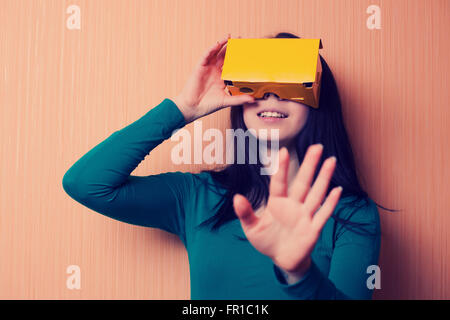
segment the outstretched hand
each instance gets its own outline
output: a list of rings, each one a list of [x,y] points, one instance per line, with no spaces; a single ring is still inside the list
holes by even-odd
[[[243,195],[235,194],[233,201],[234,209],[240,221],[246,237],[257,250],[270,257],[277,266],[288,273],[303,274],[308,270],[311,261],[310,255],[324,225],[333,212],[338,202],[342,191],[342,187],[336,187],[331,190],[324,202],[323,201],[336,165],[336,157],[331,157],[325,160],[315,182],[311,185],[317,165],[322,153],[323,145],[317,144],[309,147],[302,163],[288,191],[288,185],[287,181],[288,175],[289,154],[285,146],[279,150],[279,170],[271,177],[269,191],[270,193],[266,207],[260,216],[256,216],[250,203]]]

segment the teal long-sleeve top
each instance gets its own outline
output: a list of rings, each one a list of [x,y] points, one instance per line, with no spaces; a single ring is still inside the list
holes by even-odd
[[[365,223],[365,230],[376,235],[365,235],[351,230],[332,218],[327,221],[311,254],[312,264],[304,277],[295,283],[287,284],[280,269],[269,258],[258,251],[247,241],[239,240],[236,236],[245,237],[239,219],[233,220],[220,228],[218,232],[211,232],[209,227],[196,227],[217,212],[215,206],[226,192],[213,182],[209,172],[193,173],[177,171],[145,176],[136,176],[130,174],[153,149],[173,134],[175,130],[186,125],[185,119],[175,103],[167,97],[137,120],[112,134],[85,154],[69,168],[62,180],[63,189],[73,199],[94,211],[114,219],[135,225],[157,228],[178,235],[187,250],[190,270],[191,299],[233,300],[238,299],[271,299],[275,300],[306,299],[370,299],[373,291],[367,287],[367,279],[372,275],[367,272],[368,266],[377,264],[380,246],[380,226],[378,210],[372,199],[359,205],[356,210],[349,205],[352,197],[340,198],[333,214],[354,223]]]

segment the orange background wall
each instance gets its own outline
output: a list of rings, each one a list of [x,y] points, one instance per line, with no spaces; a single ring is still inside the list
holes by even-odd
[[[187,255],[181,241],[175,236],[160,230],[128,225],[97,214],[72,200],[62,189],[62,175],[81,156],[113,132],[136,120],[163,99],[178,93],[192,68],[206,49],[229,32],[234,37],[261,37],[283,31],[292,32],[306,38],[322,38],[324,47],[321,53],[333,70],[342,96],[345,120],[352,142],[363,183],[371,198],[384,206],[401,209],[399,213],[380,212],[382,221],[381,280],[382,289],[375,292],[375,298],[450,299],[450,168],[449,53],[450,1],[311,0],[228,0],[224,1],[196,0],[110,1],[0,0],[0,299],[189,299],[189,276]],[[200,166],[175,166],[165,161],[173,142],[166,140],[132,174],[140,175],[179,170],[199,171]],[[81,269],[81,290],[69,290],[66,286],[66,267],[77,264]],[[70,30],[66,27],[67,9],[73,3],[81,8],[81,30]],[[370,30],[366,27],[367,7],[373,4],[381,7],[381,29]],[[228,127],[228,108],[203,119],[203,127]]]

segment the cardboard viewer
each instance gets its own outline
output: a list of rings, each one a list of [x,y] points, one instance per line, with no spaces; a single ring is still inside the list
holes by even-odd
[[[314,108],[319,108],[319,102],[322,67],[319,55],[322,44],[320,39],[275,38],[263,39],[239,39],[228,39],[221,78],[225,83],[226,87],[231,95],[250,94],[257,99],[263,98],[265,93],[272,92],[280,98],[299,102]]]

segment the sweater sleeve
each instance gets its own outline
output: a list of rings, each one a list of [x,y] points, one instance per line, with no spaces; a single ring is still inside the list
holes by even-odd
[[[115,132],[84,155],[70,167],[63,177],[62,185],[66,193],[76,201],[97,212],[114,219],[135,225],[159,228],[178,235],[185,243],[185,217],[183,202],[192,186],[192,178],[190,173],[176,172],[170,172],[146,176],[135,176],[130,174],[155,147],[171,136],[174,130],[182,127],[186,124],[183,115],[174,102],[169,99],[164,99],[161,103],[150,110],[140,118],[122,129]]]
[[[380,247],[380,226],[378,210],[373,201],[369,199],[369,205],[359,208],[343,208],[341,218],[347,216],[349,223],[363,223],[365,227],[359,227],[353,230],[342,225],[336,228],[336,238],[330,264],[329,276],[324,275],[313,260],[306,274],[297,283],[287,284],[281,270],[273,263],[273,273],[278,283],[286,293],[294,299],[342,300],[347,299],[353,299],[362,300],[371,299],[373,291],[367,287],[367,280],[371,274],[367,274],[367,268],[371,265],[377,265]]]

